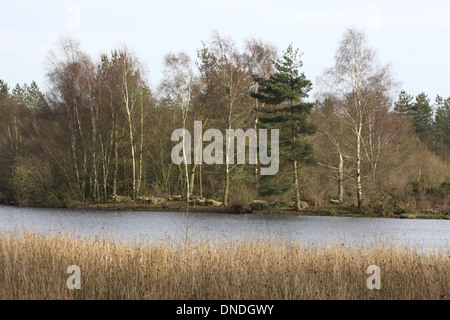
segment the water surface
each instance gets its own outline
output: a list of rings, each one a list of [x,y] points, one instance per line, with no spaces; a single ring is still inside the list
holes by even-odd
[[[297,216],[248,214],[244,215],[232,215],[217,213],[185,213],[126,211],[76,210],[66,209],[27,208],[0,206],[0,232],[18,232],[29,230],[45,234],[68,233],[82,237],[112,237],[120,241],[156,241],[166,238],[180,240],[187,236],[191,239],[206,239],[231,240],[250,239],[262,237],[275,237],[280,240],[297,241],[306,244],[324,244],[334,241],[345,243],[372,243],[376,241],[385,240],[396,244],[428,249],[442,248],[449,251],[450,221],[446,220],[402,219],[339,217]]]

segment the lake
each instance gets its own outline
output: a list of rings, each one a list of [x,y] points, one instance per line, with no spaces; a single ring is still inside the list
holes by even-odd
[[[269,237],[290,241],[298,241],[305,244],[325,244],[336,240],[342,243],[352,243],[369,244],[375,241],[385,240],[396,244],[417,247],[422,250],[442,248],[449,251],[450,220],[399,219],[342,217],[297,216],[252,214],[240,215],[233,215],[217,213],[185,213],[127,211],[74,210],[68,209],[26,208],[7,206],[0,206],[0,232],[12,232],[16,233],[29,230],[44,234],[68,233],[82,237],[112,237],[119,241],[131,242],[135,240],[142,241],[150,240],[155,241],[163,239],[182,240],[187,234],[190,239],[201,239],[235,240]]]

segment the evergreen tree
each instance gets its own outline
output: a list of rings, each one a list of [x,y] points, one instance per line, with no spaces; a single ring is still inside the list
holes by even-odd
[[[316,130],[316,126],[309,121],[308,117],[314,105],[310,103],[303,102],[304,98],[308,97],[308,92],[312,89],[312,85],[311,81],[306,79],[304,72],[300,74],[299,69],[303,66],[300,57],[299,50],[293,48],[291,44],[283,54],[282,58],[278,59],[275,64],[276,72],[267,79],[254,75],[253,77],[259,86],[259,91],[250,95],[268,107],[259,108],[261,115],[259,118],[260,127],[267,128],[276,128],[280,130],[280,156],[284,159],[292,163],[292,170],[295,192],[295,209],[300,210],[300,195],[298,173],[299,162],[311,160],[313,152],[312,146],[301,139],[301,135],[310,135],[314,134]]]
[[[402,115],[409,116],[411,115],[411,110],[413,105],[413,101],[414,97],[413,96],[408,94],[407,92],[402,90],[399,96],[399,100],[395,103],[394,110],[395,112]]]
[[[432,132],[433,118],[433,110],[429,99],[425,93],[420,94],[414,98],[413,96],[408,94],[404,91],[401,91],[398,101],[395,104],[394,111],[401,115],[411,119],[412,122],[417,135],[423,142],[427,142]]]
[[[446,152],[450,145],[450,97],[444,100],[442,97],[438,96],[436,99],[436,113],[434,122],[433,127],[434,125],[434,130],[437,136],[437,139],[441,146],[440,150],[442,158],[446,161]]]
[[[420,93],[416,98],[414,103],[411,107],[411,114],[413,118],[415,130],[420,139],[424,142],[426,142],[430,136],[432,130],[433,118],[433,110],[429,99],[425,93]]]
[[[28,107],[43,112],[47,112],[49,107],[45,97],[35,81],[32,81],[30,85],[25,85],[25,101]]]
[[[19,84],[16,84],[12,91],[12,95],[16,97],[18,99],[22,101],[24,100],[26,88],[26,86],[25,84],[22,88]]]
[[[8,96],[9,90],[7,83],[0,79],[0,98],[6,98]]]

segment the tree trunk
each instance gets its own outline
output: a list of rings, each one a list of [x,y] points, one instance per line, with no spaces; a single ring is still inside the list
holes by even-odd
[[[343,182],[344,178],[344,169],[343,171],[344,164],[344,160],[343,155],[341,152],[339,155],[339,170],[338,189],[338,198],[339,202],[343,202],[344,190]]]
[[[230,169],[229,158],[230,154],[229,150],[230,146],[230,141],[231,137],[227,137],[226,154],[225,174],[225,186],[223,198],[223,202],[224,206],[228,205],[229,186],[230,176],[229,178],[230,173]],[[231,129],[231,113],[230,111],[228,129]]]
[[[83,160],[82,164],[83,174],[83,179],[81,180],[82,186],[81,185],[82,193],[81,191],[82,200],[84,201],[86,197],[86,181],[89,177],[87,170],[87,154],[86,145],[82,128],[82,126],[78,110],[77,104],[75,102],[74,108],[76,117],[76,121],[82,144],[83,148]]]
[[[202,181],[202,166],[200,163],[199,168],[199,195],[202,199],[203,198],[203,194]]]
[[[71,149],[76,179],[77,189],[77,197],[82,195],[81,194],[81,190],[80,177],[79,170],[77,162],[77,148],[74,129],[74,125],[73,114],[72,110],[70,110],[69,106],[65,103],[68,120],[68,126],[71,145]]]
[[[357,203],[359,210],[362,206],[362,193],[361,172],[361,126],[358,131],[357,137],[356,152],[356,174],[357,194]]]
[[[128,116],[129,130],[129,134],[131,147],[132,163],[132,198],[136,200],[136,161],[135,150],[133,134],[132,122],[131,118],[131,114],[127,111]]]
[[[259,175],[259,157],[257,157],[257,162],[255,166],[254,173],[254,181],[255,191],[256,195],[259,195],[260,190]],[[255,132],[258,132],[258,116],[256,116],[255,119],[254,128]]]
[[[188,165],[185,161],[185,169],[186,187],[186,202],[188,203],[190,199],[191,195],[190,188],[189,177],[188,166]]]
[[[103,141],[103,139],[101,133],[100,134],[100,143],[102,154],[102,167],[103,187],[103,200],[107,200],[107,189],[108,183],[109,167],[109,163],[110,155],[105,148]]]
[[[301,209],[300,202],[301,202],[299,189],[298,174],[298,165],[296,159],[293,164],[293,176],[294,180],[295,196],[295,211],[299,211]]]
[[[299,186],[298,177],[298,165],[297,160],[294,160],[293,165],[293,174],[295,197],[295,211],[299,211],[301,209],[300,202],[301,201],[300,196]],[[296,133],[295,128],[296,127],[292,126],[292,137],[293,141],[296,141]]]
[[[225,186],[223,200],[223,205],[226,206],[228,205],[228,201],[229,187],[230,182],[229,171],[229,164],[226,164],[225,181]]]
[[[131,109],[132,108],[129,104],[128,88],[125,85],[125,105],[128,122],[131,152],[132,160],[132,197],[135,201],[136,197],[136,159],[135,150],[134,139],[132,122]]]
[[[186,202],[188,203],[190,199],[191,194],[190,189],[189,176],[187,158],[186,151],[184,147],[183,148],[183,157],[185,169],[186,187]],[[183,127],[183,129],[187,128],[186,127],[185,122],[186,122],[186,118],[184,118]],[[183,144],[185,140],[185,130],[184,130],[183,131]]]
[[[194,186],[195,176],[197,164],[193,164],[191,168],[191,172],[190,185],[190,192],[193,196],[194,192]]]
[[[114,127],[114,157],[115,159],[114,164],[113,183],[113,196],[117,196],[117,186],[118,166],[118,144],[119,146],[118,137],[118,115],[116,110],[115,114]]]
[[[94,201],[98,201],[100,197],[99,190],[98,176],[97,167],[97,154],[96,150],[97,138],[97,130],[98,108],[95,112],[94,109],[92,98],[91,85],[89,80],[88,83],[89,87],[90,107],[91,116],[92,132],[92,150],[94,178],[93,177],[94,182],[92,194],[93,194]],[[92,189],[92,183],[91,186]]]
[[[141,96],[140,116],[140,139],[139,160],[139,173],[137,185],[137,194],[140,195],[141,193],[141,189],[143,170],[143,151],[144,131],[144,125],[143,106],[142,95],[142,91],[141,89],[140,98]]]

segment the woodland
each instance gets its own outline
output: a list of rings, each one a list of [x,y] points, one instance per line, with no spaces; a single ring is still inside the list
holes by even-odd
[[[102,203],[125,197],[133,204],[149,197],[177,197],[182,203],[197,199],[214,199],[226,208],[238,203],[256,209],[283,207],[296,212],[308,208],[314,210],[351,210],[363,215],[391,216],[429,214],[436,216],[448,216],[450,208],[450,97],[429,97],[426,92],[406,93],[393,74],[391,65],[382,62],[363,31],[348,28],[338,42],[333,64],[319,75],[304,74],[301,48],[289,46],[280,52],[274,44],[258,39],[248,39],[238,45],[234,40],[216,32],[199,44],[195,58],[183,52],[169,53],[163,57],[163,75],[160,83],[152,84],[142,60],[130,49],[124,46],[97,57],[88,56],[75,39],[61,37],[57,50],[50,52],[44,67],[49,87],[43,92],[35,82],[13,85],[0,80],[0,203],[36,207],[70,207],[76,203]],[[171,141],[172,132],[181,127],[193,132],[195,121],[201,121],[203,132],[212,128],[225,132],[229,128],[280,129],[279,170],[276,175],[260,175],[263,164],[240,164],[172,163],[171,152],[177,142]]]

